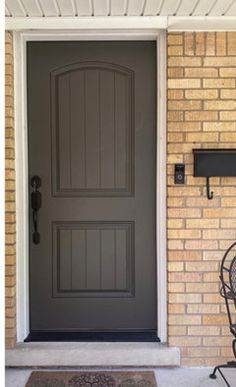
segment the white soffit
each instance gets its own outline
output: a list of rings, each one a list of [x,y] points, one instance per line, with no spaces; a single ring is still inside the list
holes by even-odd
[[[5,0],[6,29],[92,29],[101,28],[102,24],[104,28],[125,29],[137,28],[141,29],[156,28],[156,29],[163,28],[173,30],[236,30],[236,0]]]

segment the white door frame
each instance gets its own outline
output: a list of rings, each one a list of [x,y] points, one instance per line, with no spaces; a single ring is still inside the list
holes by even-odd
[[[158,336],[162,342],[167,342],[167,295],[166,232],[166,31],[155,30],[146,28],[145,30],[123,30],[115,31],[111,29],[103,30],[98,29],[94,30],[60,31],[20,31],[14,32],[14,69],[15,91],[15,122],[16,144],[16,226],[17,230],[16,253],[16,275],[17,287],[16,291],[17,315],[17,342],[22,342],[29,333],[29,218],[28,208],[29,204],[28,191],[28,143],[27,108],[26,45],[28,41],[85,40],[156,40],[157,44],[157,153],[156,180],[156,246],[157,268],[157,316]]]

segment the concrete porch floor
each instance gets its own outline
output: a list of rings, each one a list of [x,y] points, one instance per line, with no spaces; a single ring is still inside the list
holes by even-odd
[[[209,374],[213,368],[203,367],[170,367],[161,367],[159,368],[125,368],[126,371],[131,370],[131,371],[138,370],[142,371],[153,370],[155,373],[158,387],[170,387],[174,386],[185,387],[225,387],[226,385],[218,373],[216,381],[209,379]],[[30,369],[8,368],[6,371],[6,380],[5,387],[24,387],[32,371],[38,368]],[[236,369],[232,370],[225,370],[224,374],[225,374],[231,387],[236,387]],[[62,371],[69,370],[83,371],[86,370],[97,371],[112,370],[105,368],[85,368],[57,368]],[[112,371],[120,371],[123,369],[117,368],[113,368]],[[42,369],[45,371],[53,369]]]

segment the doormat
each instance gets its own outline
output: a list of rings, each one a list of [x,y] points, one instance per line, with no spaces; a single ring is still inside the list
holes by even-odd
[[[33,371],[25,387],[157,387],[155,376],[153,372],[70,372],[57,372],[59,371],[53,372],[46,372]]]

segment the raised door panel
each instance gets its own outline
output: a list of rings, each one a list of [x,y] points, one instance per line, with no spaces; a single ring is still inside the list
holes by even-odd
[[[134,188],[134,152],[133,145],[134,122],[133,113],[134,87],[133,72],[125,68],[103,63],[79,63],[51,73],[52,127],[53,173],[53,195],[66,197],[81,196],[132,196]]]
[[[53,298],[66,297],[70,298],[79,297],[134,297],[134,222],[55,222],[53,225]]]

